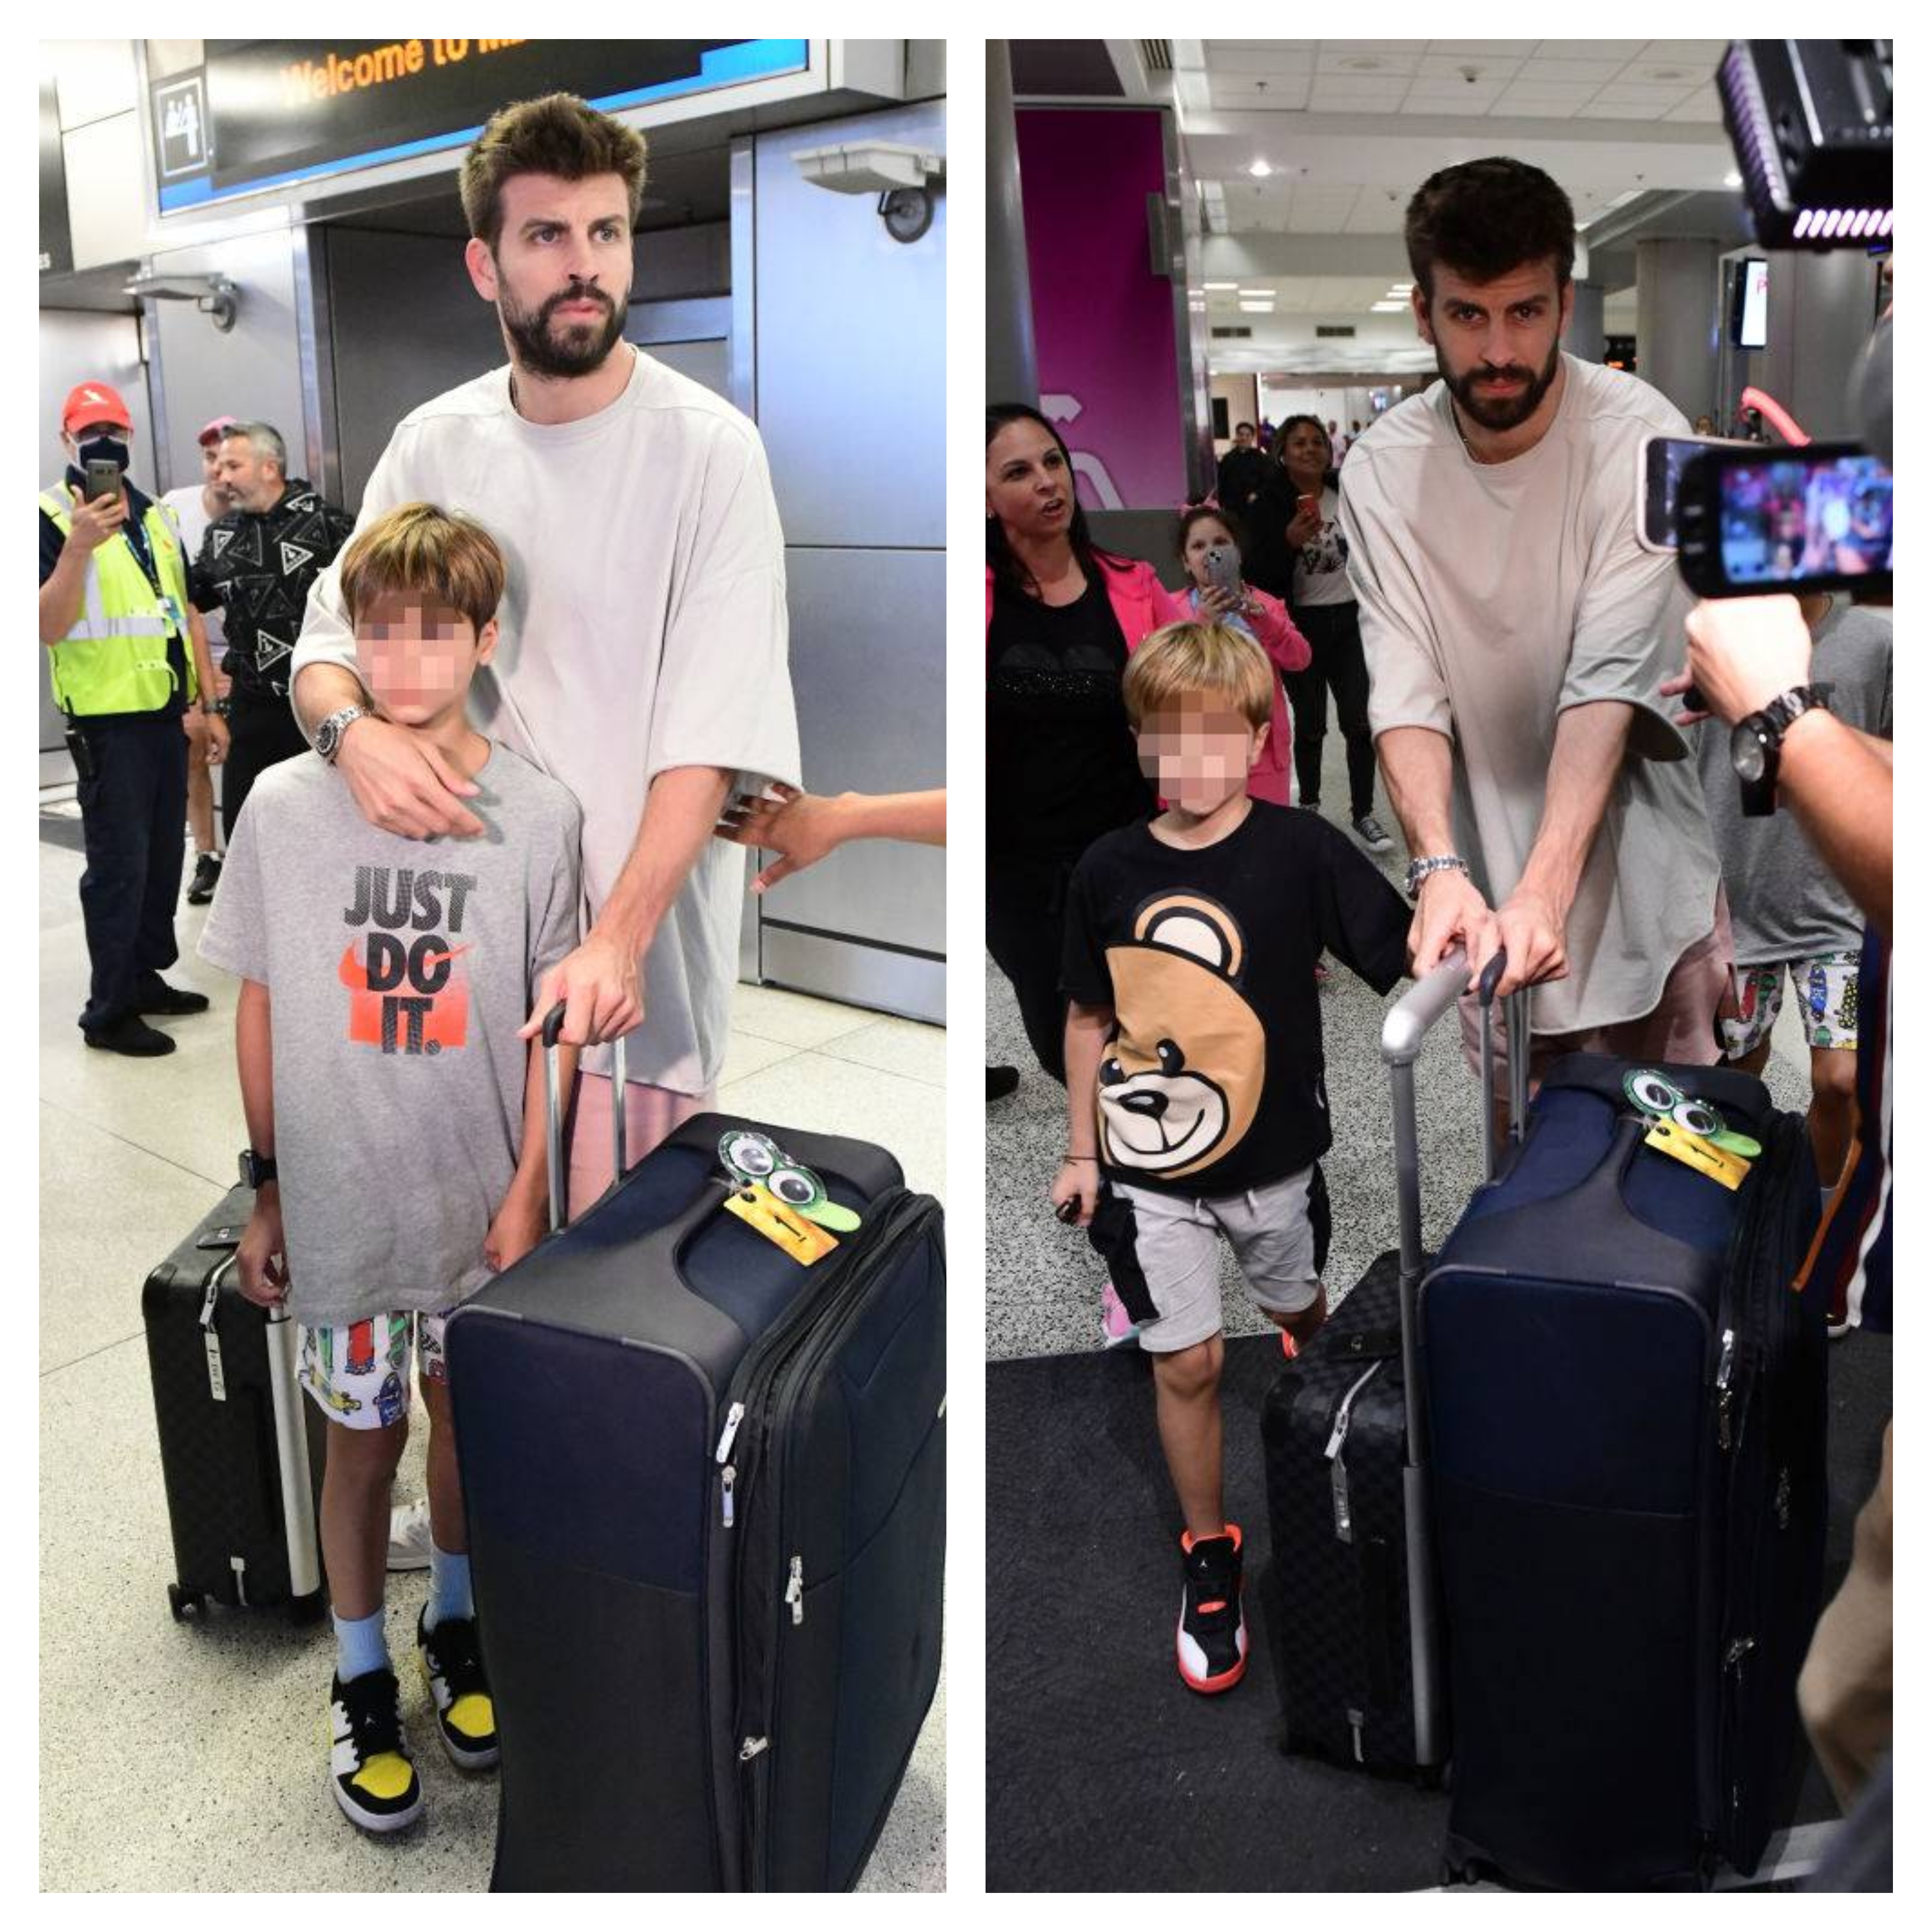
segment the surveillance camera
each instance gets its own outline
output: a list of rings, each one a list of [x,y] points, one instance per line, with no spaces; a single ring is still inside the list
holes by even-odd
[[[1480,76],[1480,69],[1474,65],[1466,65],[1460,70],[1462,76],[1466,83],[1473,86],[1478,82]]]

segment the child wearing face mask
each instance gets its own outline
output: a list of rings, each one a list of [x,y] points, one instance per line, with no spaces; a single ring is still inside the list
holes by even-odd
[[[332,1697],[331,1793],[352,1823],[377,1834],[407,1826],[424,1808],[385,1634],[384,1576],[392,1481],[408,1432],[412,1360],[430,1424],[430,1594],[413,1636],[438,1741],[458,1768],[480,1772],[497,1761],[494,1708],[479,1648],[442,1347],[444,1322],[457,1304],[533,1246],[545,1228],[548,1180],[542,1047],[519,1037],[543,975],[578,944],[580,808],[564,786],[470,728],[464,706],[472,678],[494,653],[506,570],[500,550],[478,524],[414,502],[379,517],[350,542],[339,568],[362,679],[377,715],[407,730],[478,790],[466,802],[484,823],[482,837],[423,844],[370,825],[323,757],[285,760],[262,774],[241,817],[200,946],[204,958],[242,978],[236,1036],[256,1203],[236,1257],[243,1294],[265,1307],[285,1301],[300,1328],[299,1380],[329,1425],[320,1527],[338,1647]],[[360,710],[323,721],[317,749],[356,726]]]
[[[1166,803],[1160,815],[1102,836],[1080,860],[1069,885],[1063,983],[1070,1003],[1066,1038],[1070,1139],[1051,1196],[1060,1218],[1087,1226],[1153,1364],[1160,1435],[1182,1515],[1183,1600],[1174,1649],[1183,1682],[1203,1694],[1232,1689],[1246,1670],[1241,1530],[1225,1520],[1222,1486],[1220,1240],[1229,1244],[1255,1303],[1281,1329],[1288,1353],[1323,1321],[1329,1208],[1318,1160],[1333,1141],[1313,963],[1324,947],[1382,994],[1406,972],[1409,908],[1376,866],[1325,820],[1251,796],[1250,775],[1265,750],[1279,684],[1253,640],[1222,625],[1180,623],[1156,632],[1130,660],[1124,691],[1144,767]]]
[[[1208,623],[1221,623],[1256,640],[1282,674],[1304,670],[1310,663],[1310,646],[1290,619],[1282,601],[1240,578],[1242,539],[1235,518],[1210,501],[1191,506],[1181,514],[1177,553],[1191,581],[1181,600],[1185,614]],[[1290,728],[1287,704],[1280,677],[1275,677],[1266,739],[1246,787],[1250,796],[1284,806],[1290,802]],[[1216,556],[1225,560],[1220,567],[1235,573],[1232,589],[1216,582]]]

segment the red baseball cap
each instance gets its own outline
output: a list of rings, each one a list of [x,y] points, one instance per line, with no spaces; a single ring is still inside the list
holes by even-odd
[[[238,425],[238,419],[231,416],[219,416],[204,425],[197,434],[197,443],[204,447],[218,440],[232,428]]]
[[[86,381],[70,391],[63,407],[62,424],[64,433],[71,434],[77,428],[104,424],[113,424],[131,431],[133,426],[126,405],[116,390],[103,382]]]

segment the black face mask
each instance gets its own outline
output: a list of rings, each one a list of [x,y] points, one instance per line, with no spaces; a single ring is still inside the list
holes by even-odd
[[[130,446],[122,439],[108,436],[98,436],[78,446],[77,464],[82,468],[90,461],[112,461],[124,473],[130,466],[131,457]]]

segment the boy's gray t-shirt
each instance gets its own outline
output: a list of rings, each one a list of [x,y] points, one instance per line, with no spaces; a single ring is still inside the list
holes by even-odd
[[[1787,808],[1766,818],[1745,818],[1742,811],[1738,778],[1730,760],[1730,730],[1714,721],[1696,728],[1700,773],[1729,900],[1737,964],[1760,965],[1859,950],[1865,921]],[[1841,721],[1869,736],[1891,738],[1892,622],[1890,612],[1838,603],[1815,629],[1810,680],[1834,686],[1829,709]]]
[[[284,761],[262,774],[238,823],[199,950],[213,964],[267,986],[271,998],[276,1145],[293,1315],[312,1325],[338,1325],[395,1310],[446,1310],[490,1278],[482,1244],[514,1175],[521,1144],[527,1046],[517,1034],[530,1015],[538,977],[576,944],[580,925],[579,806],[566,788],[502,746],[494,746],[468,804],[487,827],[477,838],[413,842],[369,825],[338,774],[313,757]]]

